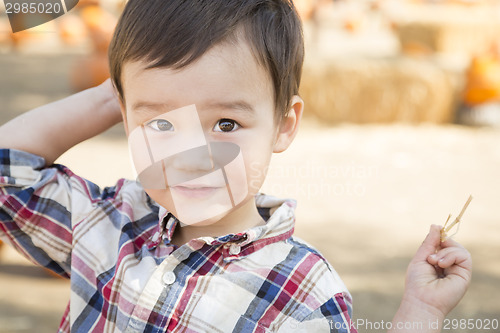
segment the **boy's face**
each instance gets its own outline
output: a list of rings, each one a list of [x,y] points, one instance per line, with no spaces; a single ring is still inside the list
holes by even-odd
[[[263,183],[272,153],[285,150],[294,138],[302,110],[302,101],[296,96],[290,114],[279,127],[275,120],[274,95],[270,77],[264,68],[257,63],[247,43],[241,40],[237,43],[223,43],[214,47],[195,62],[179,70],[164,68],[145,69],[149,65],[141,61],[124,63],[122,80],[126,105],[122,108],[132,156],[139,180],[149,195],[159,204],[174,214],[182,223],[203,225],[212,224],[247,202],[258,192]]]

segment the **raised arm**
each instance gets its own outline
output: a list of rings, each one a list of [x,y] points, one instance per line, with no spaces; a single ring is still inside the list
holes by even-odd
[[[40,107],[19,116],[0,127],[0,148],[16,149],[35,154],[45,158],[46,165],[50,165],[63,153],[77,144],[103,132],[122,120],[118,101],[109,78],[101,85],[81,92],[66,98]]]

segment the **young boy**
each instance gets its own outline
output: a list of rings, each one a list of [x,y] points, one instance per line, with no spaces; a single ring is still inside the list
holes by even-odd
[[[303,44],[300,23],[292,4],[285,0],[129,0],[117,27],[110,49],[110,68],[117,99],[110,82],[32,111],[13,120],[0,128],[0,182],[0,235],[32,261],[71,279],[71,298],[60,327],[61,332],[334,332],[357,332],[351,317],[351,297],[337,274],[316,250],[293,236],[295,202],[258,193],[272,154],[284,151],[296,135],[304,105],[298,94],[303,58]],[[394,321],[394,331],[402,332],[406,322],[424,322],[422,332],[439,331],[439,327],[429,327],[427,322],[441,322],[464,294],[470,279],[470,257],[466,250],[451,240],[440,243],[438,227],[434,225],[409,267],[405,295]],[[102,190],[53,161],[70,147],[103,131],[123,120],[139,181],[119,180],[116,186]]]

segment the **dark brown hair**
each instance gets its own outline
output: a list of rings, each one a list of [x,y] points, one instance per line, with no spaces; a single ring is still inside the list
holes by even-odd
[[[123,87],[120,81],[124,62],[142,60],[151,64],[148,68],[163,67],[177,69],[187,66],[199,58],[215,45],[234,37],[241,27],[244,36],[249,43],[258,62],[266,68],[273,84],[277,120],[283,118],[289,110],[292,96],[298,94],[304,55],[303,35],[299,17],[291,0],[129,0],[117,25],[109,50],[110,71],[112,80],[123,101]]]

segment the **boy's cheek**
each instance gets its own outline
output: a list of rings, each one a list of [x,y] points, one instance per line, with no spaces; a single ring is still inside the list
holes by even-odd
[[[261,161],[254,159],[247,165],[246,169],[248,170],[247,177],[249,192],[253,194],[257,194],[262,186],[265,180],[269,165],[268,161]]]
[[[240,204],[247,197],[249,193],[249,189],[247,177],[247,173],[242,152],[240,150],[237,156],[230,162],[223,167],[224,176],[228,191],[231,197],[232,203],[235,206]]]

